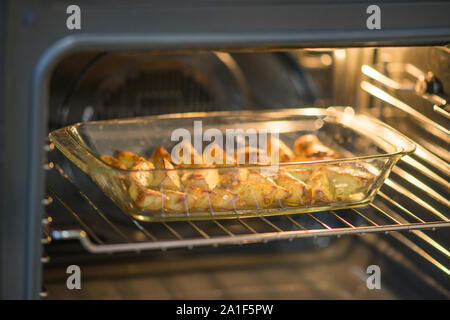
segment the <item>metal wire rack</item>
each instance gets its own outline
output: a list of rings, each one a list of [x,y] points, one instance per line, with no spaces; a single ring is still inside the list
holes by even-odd
[[[437,208],[449,208],[448,201],[443,197],[436,197],[432,189],[426,185],[418,185],[425,193],[425,199],[420,198],[399,183],[411,180],[411,175],[398,167],[393,171],[393,175],[403,181],[397,182],[390,177],[372,203],[366,207],[315,213],[289,214],[278,216],[265,216],[250,218],[240,218],[221,220],[144,223],[136,221],[118,209],[114,213],[100,209],[84,192],[80,190],[59,165],[55,164],[52,171],[57,173],[72,191],[71,201],[61,196],[59,191],[49,186],[48,190],[52,201],[47,206],[55,206],[54,210],[62,210],[67,214],[63,223],[55,219],[46,220],[51,222],[46,240],[79,240],[84,248],[92,253],[135,252],[147,250],[178,248],[182,247],[191,248],[198,246],[214,246],[230,244],[244,244],[277,240],[327,236],[339,236],[349,234],[359,234],[410,230],[420,237],[426,237],[423,233],[414,230],[450,227],[450,222],[447,213]],[[418,206],[427,210],[415,210]],[[437,207],[433,206],[437,202]]]

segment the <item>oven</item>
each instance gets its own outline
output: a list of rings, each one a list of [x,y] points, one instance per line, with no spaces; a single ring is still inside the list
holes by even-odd
[[[449,3],[444,1],[380,1],[373,12],[370,1],[316,1],[226,1],[191,1],[133,1],[53,1],[41,2],[21,0],[0,2],[0,100],[3,106],[0,120],[1,206],[1,297],[12,299],[407,299],[450,298],[449,241],[450,108],[447,101],[450,90]],[[363,207],[317,212],[204,221],[142,222],[129,217],[47,139],[51,131],[76,123],[166,114],[270,110],[276,112],[313,107],[347,106],[358,113],[371,115],[408,137],[416,146],[415,152],[401,158],[371,203]],[[81,268],[81,290],[67,287],[70,265]],[[368,280],[375,267],[381,274],[381,287],[371,287]],[[368,18],[379,9],[380,29],[369,25]]]

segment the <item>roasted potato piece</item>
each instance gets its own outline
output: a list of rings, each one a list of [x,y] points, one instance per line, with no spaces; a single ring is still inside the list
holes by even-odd
[[[175,170],[170,170],[175,168],[170,161],[171,157],[169,153],[160,145],[153,153],[149,160],[152,162],[157,169],[168,169],[167,171],[159,170],[154,171],[152,183],[151,182],[150,186],[155,188],[159,188],[163,191],[167,189],[177,191],[181,191],[181,183],[180,178]]]
[[[210,165],[216,167],[220,167],[233,166],[238,165],[234,157],[226,153],[226,151],[216,143],[214,143],[207,146],[203,152],[202,159],[204,164]]]
[[[218,170],[214,169],[208,169],[204,170],[196,170],[194,171],[190,170],[186,170],[187,172],[183,174],[181,180],[184,186],[198,187],[199,188],[210,191],[214,189],[220,182]]]
[[[126,169],[126,167],[115,158],[115,157],[107,155],[103,155],[99,157],[106,163],[114,167],[122,169]]]
[[[188,194],[195,196],[196,199],[189,208],[191,210],[197,210],[208,211],[212,208],[212,204],[211,197],[212,191],[205,190],[199,187],[187,186],[184,191]]]
[[[177,212],[187,212],[189,208],[193,206],[197,199],[194,195],[182,192],[170,190],[165,190],[164,195],[169,199],[164,199],[163,204],[163,208],[168,211]]]
[[[240,198],[239,194],[234,193],[228,190],[221,188],[215,188],[211,197],[212,204],[214,209],[219,210],[232,210],[236,209],[236,206],[239,202]]]
[[[248,174],[247,181],[256,183],[265,184],[269,184],[273,185],[274,183],[271,179],[258,172],[257,169],[251,169]]]
[[[168,160],[164,158],[160,161],[158,160],[155,164],[156,168],[163,169],[169,169],[167,170],[155,170],[153,174],[153,179],[151,182],[150,186],[156,188],[160,188],[163,192],[166,190],[170,190],[181,191],[181,183],[180,178],[176,170],[170,170],[175,168],[173,166]]]
[[[276,184],[271,178],[267,177],[255,170],[250,170],[248,177],[248,182],[253,182],[259,184],[265,184],[270,185],[275,187],[275,199],[280,199],[278,200],[282,201],[285,199],[290,196],[290,192],[285,188]]]
[[[238,209],[253,208],[267,208],[273,206],[279,206],[280,202],[278,201],[283,201],[290,193],[286,192],[285,198],[279,199],[277,196],[277,186],[272,185],[268,184],[262,184],[251,182],[245,182],[237,185],[230,189],[230,191],[239,195],[240,200],[237,206]]]
[[[233,155],[227,154],[219,145],[215,144],[206,148],[203,157],[203,163],[207,163],[216,165],[220,165],[255,164],[270,164],[275,163],[288,162],[296,156],[291,149],[279,139],[273,137],[273,138],[267,140],[267,149],[255,148],[247,146],[241,148],[235,151]],[[272,156],[272,152],[278,147],[278,156],[275,160],[275,151]],[[222,155],[216,156],[215,151]],[[221,158],[218,164],[217,158]]]
[[[157,168],[164,168],[164,160],[168,161],[170,164],[172,160],[171,157],[171,155],[167,152],[168,151],[161,146],[157,148],[156,148],[149,159],[155,166]]]
[[[169,198],[160,192],[145,187],[137,184],[136,183],[132,183],[129,188],[128,191],[131,198],[138,207],[142,209],[151,211],[162,210],[163,202],[169,201]]]
[[[279,139],[273,137],[267,140],[267,152],[268,156],[272,159],[271,163],[283,163],[292,161],[295,157],[294,153],[284,142]],[[275,155],[275,148],[278,148],[278,159],[274,159]]]
[[[369,185],[373,182],[374,177],[372,174],[358,170],[350,168],[332,167],[328,167],[324,169],[329,178],[330,182],[334,185],[335,191],[335,196],[337,200],[346,200],[351,198],[351,196],[356,194],[362,191]]]
[[[296,178],[289,173],[285,172],[281,172],[276,176],[275,180],[278,185],[284,188],[289,191],[290,195],[282,201],[283,203],[289,205],[306,205],[311,203],[311,188],[302,181]]]
[[[184,212],[198,199],[194,196],[186,193],[170,190],[166,190],[164,193],[132,183],[129,188],[129,194],[137,206],[142,209],[152,211],[162,210],[176,212]]]
[[[132,166],[131,166],[130,170],[136,170],[138,171],[130,172],[129,175],[130,179],[131,179],[136,183],[142,186],[148,187],[152,185],[153,179],[154,178],[153,173],[151,170],[155,168],[153,164],[150,162],[146,160],[139,160]]]
[[[293,169],[283,170],[281,171],[288,173],[297,179],[303,182],[306,182],[309,178],[311,174],[314,170],[316,168],[312,167],[311,168],[302,166],[303,167]]]
[[[236,164],[240,165],[255,164],[271,164],[272,162],[270,157],[268,153],[262,149],[259,149],[246,146],[237,150],[234,154],[234,159]]]
[[[175,150],[172,150],[173,156],[172,161],[175,167],[180,168],[190,168],[201,167],[205,164],[202,158],[194,147],[190,142],[184,141],[174,146]]]
[[[239,184],[244,182],[248,180],[249,170],[244,168],[223,168],[225,169],[220,169],[219,173],[220,177],[220,185],[226,188],[230,188],[234,187]]]
[[[119,163],[120,162],[127,169],[128,169],[134,165],[137,161],[141,160],[145,160],[146,159],[138,155],[128,151],[117,150],[115,153],[115,156]]]
[[[194,195],[196,199],[191,208],[194,210],[196,209],[201,210],[211,210],[211,208],[214,210],[233,210],[238,202],[240,196],[227,190],[221,188],[217,188],[212,191],[204,190],[200,188],[194,187],[189,187],[184,190],[189,194]]]
[[[300,137],[295,141],[294,146],[294,151],[297,156],[295,160],[299,161],[310,160],[317,160],[332,159],[337,158],[337,154],[331,149],[322,144],[322,143],[315,135],[311,134],[307,134]]]
[[[306,183],[311,187],[311,204],[315,204],[332,202],[334,200],[334,196],[335,192],[333,184],[329,180],[328,176],[324,168],[320,167],[313,172]]]

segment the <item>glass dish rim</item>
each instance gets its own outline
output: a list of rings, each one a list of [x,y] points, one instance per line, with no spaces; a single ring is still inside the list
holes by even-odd
[[[161,119],[198,118],[224,116],[234,116],[247,114],[262,113],[275,116],[279,118],[291,115],[304,116],[327,116],[326,111],[330,116],[337,112],[345,115],[343,111],[347,108],[354,110],[351,106],[332,106],[328,107],[314,107],[298,108],[239,110],[227,111],[199,112],[176,113],[170,114],[144,116],[121,119],[102,120],[85,122],[80,122],[57,129],[49,133],[49,137],[53,143],[58,144],[57,139],[52,139],[52,133],[63,131],[91,156],[101,163],[105,167],[97,169],[109,170],[123,173],[138,172],[147,172],[197,170],[225,170],[241,168],[270,168],[309,165],[318,165],[322,164],[326,165],[347,162],[365,161],[374,159],[401,156],[413,153],[417,146],[407,137],[390,126],[369,114],[363,113],[355,113],[350,116],[364,116],[368,118],[377,125],[389,130],[402,140],[409,148],[390,153],[382,153],[378,154],[337,159],[319,160],[314,160],[295,162],[283,162],[275,165],[267,164],[255,164],[235,165],[215,167],[182,167],[170,169],[158,168],[144,170],[128,169],[123,169],[115,167],[102,160],[99,154],[94,152],[78,137],[73,132],[74,129],[87,125],[91,125],[102,124],[102,125],[139,122]],[[323,114],[317,114],[318,110]]]

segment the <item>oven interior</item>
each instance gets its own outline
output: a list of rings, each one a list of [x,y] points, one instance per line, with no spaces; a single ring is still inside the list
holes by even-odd
[[[81,51],[67,56],[56,65],[51,75],[48,127],[50,131],[73,123],[171,113],[296,108],[312,106],[352,106],[356,111],[372,114],[412,139],[418,147],[414,154],[403,158],[395,168],[372,205],[363,208],[287,216],[192,222],[144,223],[133,221],[112,203],[85,174],[72,164],[51,144],[47,144],[46,188],[44,230],[44,288],[41,297],[69,299],[109,298],[140,299],[334,299],[450,298],[448,251],[450,240],[447,232],[450,203],[449,109],[444,95],[450,92],[450,49],[444,46],[434,47],[388,47],[303,49],[280,51],[184,51],[164,52],[142,51]],[[83,290],[66,290],[66,267],[71,264],[79,265],[83,273]],[[369,290],[366,285],[368,265],[380,265],[383,285],[380,290]]]

